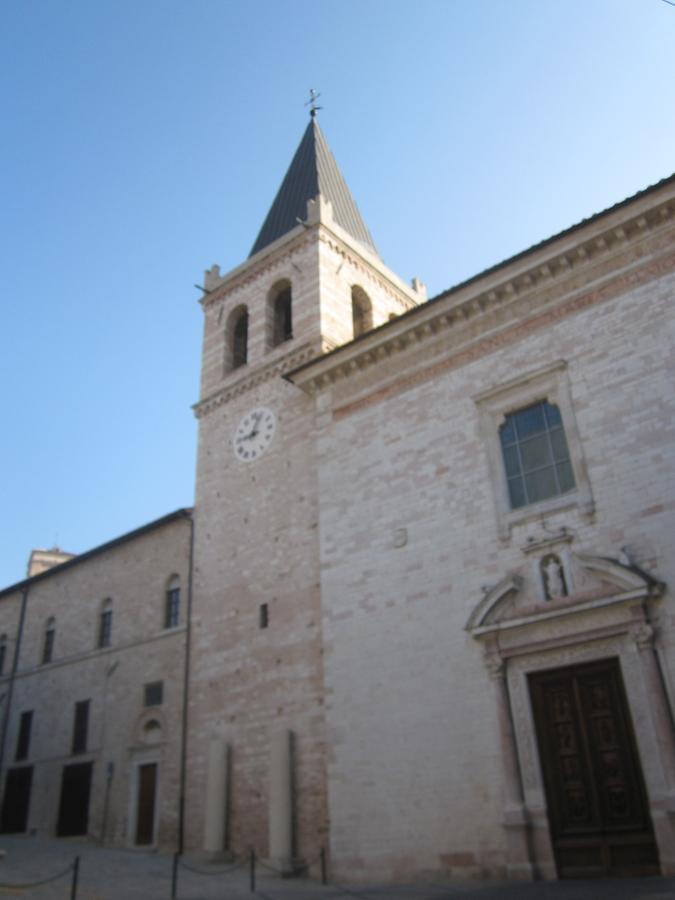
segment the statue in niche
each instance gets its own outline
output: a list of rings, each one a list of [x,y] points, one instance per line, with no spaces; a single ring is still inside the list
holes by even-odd
[[[544,588],[544,592],[546,600],[554,600],[568,595],[563,565],[559,557],[555,554],[550,554],[542,558],[540,565],[540,569]]]

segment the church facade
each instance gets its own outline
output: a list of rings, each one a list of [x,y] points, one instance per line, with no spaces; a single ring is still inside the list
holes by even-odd
[[[99,626],[118,593],[130,630],[119,635],[120,670],[109,675],[114,645],[64,648],[59,702],[69,706],[85,658],[108,691],[117,677],[118,702],[92,697],[91,714],[121,721],[115,747],[101,737],[89,761],[95,837],[122,844],[176,847],[213,858],[255,850],[285,871],[314,866],[324,847],[336,878],[405,880],[430,876],[548,878],[604,874],[675,874],[675,615],[672,610],[675,521],[675,316],[675,176],[431,299],[416,279],[410,287],[384,265],[317,124],[312,118],[248,259],[230,273],[209,269],[204,281],[204,329],[195,505],[99,551],[71,559],[0,593],[0,630],[17,650],[5,672],[4,789],[24,798],[25,816],[3,830],[59,830],[58,802],[73,762],[44,744],[15,759],[25,711],[38,723],[50,689],[37,649],[50,619],[92,613]],[[163,704],[128,711],[123,695],[165,683]],[[108,565],[111,587],[94,590],[97,560]],[[181,590],[180,614],[169,615],[174,591]],[[136,562],[120,571],[121,546]],[[160,622],[143,602],[158,597]]]

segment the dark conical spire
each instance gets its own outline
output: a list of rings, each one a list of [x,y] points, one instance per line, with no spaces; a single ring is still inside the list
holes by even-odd
[[[377,250],[316,120],[313,115],[305,132],[251,251],[250,257],[296,227],[299,219],[304,220],[307,214],[307,202],[320,194],[332,204],[334,220],[353,237],[372,252],[377,254]]]

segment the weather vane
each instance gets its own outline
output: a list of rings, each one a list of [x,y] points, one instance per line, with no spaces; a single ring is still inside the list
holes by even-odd
[[[305,104],[305,106],[310,106],[310,115],[313,119],[319,110],[320,110],[324,107],[317,106],[316,102],[321,95],[318,91],[317,93],[313,88],[309,90],[310,98]]]

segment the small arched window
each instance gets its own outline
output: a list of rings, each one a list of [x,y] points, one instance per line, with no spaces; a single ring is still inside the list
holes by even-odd
[[[292,296],[291,285],[286,281],[274,287],[270,296],[271,330],[271,346],[274,347],[293,338],[292,313]]]
[[[180,619],[180,580],[177,575],[173,575],[169,580],[166,593],[165,604],[164,627],[168,629],[178,627]]]
[[[248,356],[248,310],[245,307],[236,313],[232,324],[231,341],[231,368],[235,369],[247,364]]]
[[[364,290],[358,286],[353,286],[351,291],[353,330],[353,337],[355,338],[368,331],[373,328],[372,309],[372,305],[370,299]]]
[[[0,676],[5,675],[5,668],[7,645],[7,636],[3,633],[0,637]]]
[[[98,645],[100,649],[111,646],[112,628],[112,600],[109,598],[104,601],[101,610],[99,624]]]
[[[45,630],[42,657],[42,664],[46,664],[51,662],[53,658],[54,645],[55,639],[55,619],[51,616],[47,621]]]

